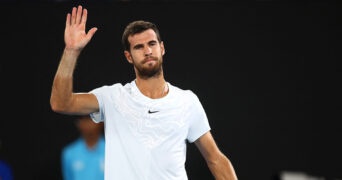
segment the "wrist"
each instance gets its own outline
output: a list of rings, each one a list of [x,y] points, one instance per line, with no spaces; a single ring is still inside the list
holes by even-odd
[[[73,48],[65,47],[64,50],[64,54],[70,55],[74,55],[78,56],[81,52],[81,51],[82,50]]]

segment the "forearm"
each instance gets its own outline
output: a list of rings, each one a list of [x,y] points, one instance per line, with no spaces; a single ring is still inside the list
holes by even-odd
[[[51,106],[53,110],[58,112],[63,111],[64,108],[67,108],[68,104],[71,102],[73,90],[73,74],[80,51],[78,50],[72,50],[65,48],[62,55],[58,68],[53,81],[51,94],[50,101]]]
[[[237,177],[234,169],[230,161],[225,155],[221,154],[220,157],[219,157],[215,160],[207,162],[209,168],[216,180],[237,180]]]

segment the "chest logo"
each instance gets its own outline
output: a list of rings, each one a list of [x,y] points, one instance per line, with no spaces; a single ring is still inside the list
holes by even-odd
[[[148,113],[150,114],[160,112],[158,111],[153,111],[149,110]]]

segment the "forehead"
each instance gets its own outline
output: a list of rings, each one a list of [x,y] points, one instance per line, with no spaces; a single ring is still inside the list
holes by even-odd
[[[136,45],[137,44],[142,44],[147,43],[153,40],[157,41],[157,37],[155,32],[151,29],[149,29],[140,33],[135,34],[128,37],[128,40],[132,46]]]

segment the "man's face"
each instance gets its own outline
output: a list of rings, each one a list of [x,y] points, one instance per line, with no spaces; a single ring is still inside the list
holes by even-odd
[[[165,54],[163,42],[159,43],[157,37],[155,33],[152,29],[150,29],[138,34],[133,35],[128,37],[128,41],[130,42],[130,52],[125,51],[125,55],[129,63],[133,64],[136,72],[139,77],[146,78],[151,77],[160,74],[162,71],[162,63],[163,61],[162,56]]]

